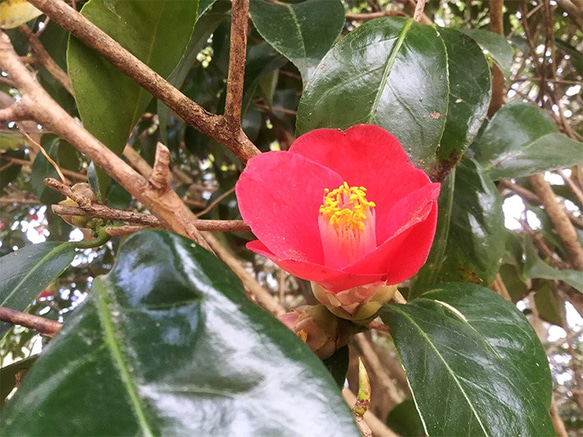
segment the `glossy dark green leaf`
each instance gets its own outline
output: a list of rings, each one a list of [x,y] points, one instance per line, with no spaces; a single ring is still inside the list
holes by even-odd
[[[68,243],[45,242],[38,244],[24,247],[0,258],[0,305],[22,311],[51,283],[71,264],[75,255],[75,247]],[[12,325],[0,321],[0,339]]]
[[[251,47],[248,52],[245,71],[244,92],[242,102],[242,111],[245,113],[261,79],[272,72],[284,66],[288,61],[276,52],[266,43],[261,43]]]
[[[515,306],[490,290],[473,284],[451,283],[426,293],[406,305],[391,304],[384,307],[380,315],[389,328],[399,353],[418,410],[428,436],[500,436],[504,435],[545,436],[555,435],[549,412],[551,397],[551,377],[544,349],[529,322]]]
[[[0,409],[3,408],[6,398],[18,384],[24,373],[30,369],[38,357],[36,355],[16,362],[4,367],[0,368]]]
[[[45,350],[4,412],[2,419],[4,433],[8,435],[57,435],[65,429],[72,435],[172,435],[229,436],[279,435],[286,436],[317,435],[356,436],[358,432],[350,411],[328,371],[303,342],[276,319],[249,301],[240,283],[225,264],[187,239],[165,232],[137,233],[127,239],[121,248],[117,262],[110,274],[96,279],[88,300],[75,312]]]
[[[537,251],[530,237],[525,237],[524,244],[525,251],[524,276],[528,278],[538,278],[563,281],[572,287],[583,293],[583,272],[574,270],[561,270],[553,267],[541,260],[538,255]]]
[[[534,297],[537,312],[540,319],[558,326],[563,327],[565,326],[565,300],[553,288],[548,281],[544,281],[543,283],[536,287]]]
[[[497,188],[476,162],[469,159],[463,159],[443,186],[438,202],[439,206],[438,226],[432,249],[426,263],[412,283],[411,296],[416,296],[441,282],[456,281],[471,282],[486,285],[492,281],[498,271],[499,262],[504,254],[506,234],[503,217],[502,204]]]
[[[82,8],[82,14],[108,34],[133,54],[164,77],[168,76],[179,62],[192,34],[198,11],[198,0],[181,1],[163,0],[91,0]],[[152,96],[96,53],[72,37],[69,43],[67,62],[69,74],[71,78],[80,115],[85,127],[109,148],[119,154],[127,142],[131,130],[151,100]],[[108,183],[103,182],[102,192]]]
[[[421,437],[425,436],[425,431],[414,402],[412,399],[407,399],[394,407],[388,414],[386,422],[389,428],[399,435],[413,437]]]
[[[293,63],[301,73],[304,83],[309,79],[312,73],[322,58],[330,48],[342,30],[345,20],[345,10],[340,0],[307,0],[300,3],[276,3],[264,0],[251,0],[250,5],[251,18],[257,30],[268,43]]]
[[[430,173],[434,180],[443,180],[445,175],[457,164],[476,135],[486,117],[491,94],[490,68],[479,46],[470,38],[454,29],[440,28],[439,32],[446,46],[449,72],[449,89],[448,110],[445,127],[438,151],[438,167]]]
[[[505,106],[497,112],[487,127],[475,148],[475,159],[481,164],[492,179],[514,178],[533,174],[562,167],[583,163],[583,143],[572,140],[558,132],[558,128],[552,119],[541,109],[532,105],[519,103]]]
[[[297,133],[301,134],[316,128],[329,127],[345,129],[353,125],[363,123],[376,124],[393,133],[403,145],[413,162],[419,167],[428,170],[436,165],[436,153],[444,129],[447,112],[448,89],[447,57],[444,43],[435,28],[397,17],[371,20],[360,26],[335,45],[322,60],[306,86],[299,105],[297,120]]]
[[[502,36],[492,32],[482,29],[463,28],[458,29],[473,39],[487,52],[502,71],[506,77],[509,77],[513,59],[513,49],[509,42]]]

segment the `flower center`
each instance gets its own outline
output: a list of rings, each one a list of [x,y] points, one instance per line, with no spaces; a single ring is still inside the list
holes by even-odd
[[[323,203],[319,209],[319,226],[326,264],[332,267],[341,268],[368,253],[376,248],[376,240],[374,202],[367,200],[365,187],[352,187],[345,182],[334,190],[325,189]]]

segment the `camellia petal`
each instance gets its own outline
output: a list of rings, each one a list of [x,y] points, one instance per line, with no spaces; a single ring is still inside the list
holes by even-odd
[[[255,157],[249,161],[236,186],[236,193],[239,203],[240,212],[259,240],[273,253],[279,257],[314,262],[323,264],[323,256],[318,225],[318,214],[325,188],[343,183],[341,176],[329,169],[300,155],[296,155],[285,152],[269,152]]]
[[[317,129],[298,138],[287,152],[271,152],[252,158],[237,184],[237,195],[243,218],[259,239],[248,244],[248,248],[271,259],[283,269],[301,278],[313,281],[329,292],[337,293],[363,286],[377,286],[396,284],[416,274],[427,258],[435,232],[437,217],[437,200],[440,184],[432,184],[424,172],[414,167],[408,160],[407,155],[395,137],[378,126],[368,125],[357,125],[344,132],[332,129]],[[337,208],[333,202],[329,209],[321,210],[324,198],[340,187],[346,193],[357,193],[370,211],[363,210],[368,219],[363,220],[355,203],[347,197],[340,198]],[[359,247],[359,229],[366,232],[367,226],[372,226],[373,237],[376,228],[376,241],[371,248]],[[322,237],[327,244],[335,243],[327,248],[347,248],[343,258],[332,254],[328,262],[322,247]],[[321,222],[333,218],[329,211],[339,211],[342,221]],[[339,242],[333,241],[335,229],[338,234]],[[347,239],[345,247],[341,239]]]

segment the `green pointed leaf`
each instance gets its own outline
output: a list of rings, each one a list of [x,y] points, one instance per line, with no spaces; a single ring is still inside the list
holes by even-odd
[[[425,436],[425,431],[414,402],[412,399],[407,399],[394,407],[389,413],[386,421],[389,428],[399,435],[403,436],[418,437]]]
[[[438,226],[432,249],[425,265],[412,282],[410,297],[415,296],[441,282],[457,281],[472,282],[487,285],[495,278],[499,264],[505,249],[506,231],[504,227],[502,204],[497,188],[476,162],[469,159],[463,159],[443,186],[438,202],[439,206]]]
[[[545,352],[529,322],[516,307],[492,291],[476,285],[460,283],[450,283],[425,294],[406,305],[390,304],[382,310],[381,317],[387,324],[394,339],[427,436],[488,436],[509,435],[540,436],[555,435],[549,412],[552,386],[550,373]]]
[[[330,48],[342,30],[345,21],[344,8],[340,0],[307,0],[300,3],[275,3],[264,0],[251,0],[250,5],[251,18],[257,30],[266,41],[280,53],[288,59],[298,68],[305,84],[322,58]]]
[[[19,383],[22,374],[29,370],[36,361],[39,356],[35,355],[11,364],[0,369],[0,409],[2,409],[5,403],[6,398]]]
[[[544,283],[537,287],[534,296],[538,316],[543,320],[561,327],[564,327],[565,317],[565,300],[561,297],[557,291],[556,292],[548,281],[544,281]]]
[[[492,32],[482,29],[461,28],[459,30],[473,39],[489,54],[490,54],[493,60],[498,66],[506,77],[510,77],[510,70],[512,66],[513,58],[513,50],[511,44],[502,36]]]
[[[70,435],[280,435],[284,436],[317,435],[356,436],[358,432],[350,411],[328,371],[302,341],[277,320],[249,301],[240,283],[224,263],[189,240],[169,233],[152,231],[135,234],[127,239],[110,274],[96,279],[88,300],[75,312],[41,355],[2,416],[3,430],[6,435],[56,435],[66,429]]]
[[[34,299],[70,265],[75,255],[75,247],[68,243],[45,242],[38,244],[24,247],[0,258],[0,305],[22,311],[32,303]],[[12,325],[0,321],[0,339]]]
[[[528,278],[537,278],[562,281],[574,288],[583,293],[583,272],[574,270],[561,270],[553,267],[541,260],[538,255],[537,251],[530,237],[525,237],[524,244],[524,249],[525,257],[523,275]]]
[[[505,106],[495,114],[478,143],[474,148],[475,158],[493,180],[526,176],[549,170],[583,163],[583,143],[572,140],[558,132],[558,128],[552,119],[541,109],[532,105],[519,103]]]
[[[434,168],[436,163],[436,154],[445,124],[448,100],[448,76],[445,46],[435,28],[397,17],[369,21],[352,32],[334,46],[322,60],[306,86],[299,105],[297,120],[297,133],[301,134],[316,128],[331,127],[345,129],[353,125],[363,123],[376,124],[393,133],[400,141],[416,166],[428,170]]]
[[[198,0],[179,1],[165,0],[91,0],[82,7],[82,14],[108,34],[133,54],[164,77],[168,76],[179,62],[192,34],[197,17]],[[121,154],[134,125],[152,99],[151,95],[92,50],[85,46],[75,38],[70,38],[67,59],[69,73],[75,93],[75,97],[84,127],[114,152]],[[103,194],[107,183],[105,178],[100,187]]]
[[[438,167],[430,172],[432,179],[442,181],[447,174],[459,161],[473,140],[486,117],[491,94],[490,68],[480,48],[472,39],[453,29],[439,28],[439,32],[446,46],[448,60],[449,80],[449,95],[448,110],[445,127],[438,151]]]

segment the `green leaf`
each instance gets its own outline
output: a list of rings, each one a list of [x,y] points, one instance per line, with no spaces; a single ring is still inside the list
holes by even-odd
[[[425,294],[406,305],[390,304],[382,310],[381,317],[388,325],[396,345],[427,435],[438,436],[555,435],[549,412],[551,397],[551,377],[545,352],[529,322],[516,307],[492,291],[476,285],[460,283],[450,283]]]
[[[306,87],[299,104],[297,120],[297,133],[301,134],[316,128],[331,127],[344,129],[359,123],[377,124],[393,133],[399,140],[416,166],[426,170],[434,168],[436,163],[436,154],[445,124],[448,100],[448,76],[445,46],[435,28],[397,17],[391,17],[370,21],[360,26],[335,45],[322,60]]]
[[[17,310],[22,311],[50,284],[71,264],[75,255],[75,247],[69,243],[45,242],[38,244],[24,247],[0,258],[0,298],[0,306],[5,306]],[[0,321],[0,339],[12,325]]]
[[[495,114],[478,143],[474,148],[476,160],[481,164],[492,179],[497,180],[504,178],[516,178],[554,169],[583,163],[583,143],[572,140],[558,132],[558,128],[552,119],[541,109],[532,105],[519,103],[505,106]]]
[[[299,3],[274,3],[263,0],[251,0],[250,5],[251,18],[258,32],[267,42],[296,66],[300,72],[304,83],[308,80],[322,58],[330,48],[342,30],[345,20],[345,12],[342,3],[338,0],[309,0]]]
[[[18,384],[23,374],[30,369],[38,357],[39,356],[35,355],[13,363],[0,369],[0,409],[2,409],[5,403],[7,397]]]
[[[449,95],[448,110],[445,127],[438,152],[439,167],[430,172],[434,180],[443,180],[445,175],[457,164],[476,135],[486,117],[491,94],[490,68],[480,48],[472,39],[453,29],[439,28],[439,32],[446,46],[449,75]]]
[[[474,160],[463,159],[442,187],[440,197],[438,201],[439,207],[438,225],[433,246],[426,263],[412,282],[411,297],[417,295],[441,282],[458,281],[479,283],[487,285],[496,277],[500,260],[504,254],[506,237],[501,200],[495,185]]]
[[[91,0],[82,7],[82,14],[108,34],[130,52],[164,77],[168,76],[179,62],[192,34],[198,11],[198,0],[181,1],[163,0]],[[134,125],[152,99],[151,95],[92,50],[85,46],[75,38],[70,38],[67,57],[68,69],[75,93],[75,97],[83,124],[89,131],[114,152],[121,154]],[[105,179],[101,183],[100,192],[104,193],[109,179],[102,175]]]
[[[328,371],[302,341],[277,320],[249,301],[239,281],[225,264],[187,239],[165,232],[152,231],[135,234],[127,239],[121,248],[117,262],[109,275],[97,278],[88,299],[72,316],[45,350],[4,412],[2,420],[5,435],[58,435],[65,428],[70,435],[281,435],[285,436],[314,435],[356,436],[358,432],[351,413]]]
[[[477,42],[488,54],[490,54],[493,60],[498,66],[506,77],[510,77],[510,70],[512,66],[513,58],[513,50],[511,44],[502,36],[498,34],[482,29],[461,28],[459,30],[467,35]]]
[[[524,240],[524,248],[525,258],[523,274],[528,278],[538,278],[562,281],[574,288],[583,293],[583,272],[574,270],[560,270],[549,265],[540,259],[531,238],[528,235]]]
[[[561,297],[557,291],[555,291],[549,282],[545,281],[543,284],[536,288],[536,292],[534,295],[534,299],[539,317],[545,321],[561,327],[565,327],[565,301]]]
[[[389,413],[386,421],[389,428],[399,435],[404,436],[416,436],[421,437],[425,435],[423,424],[416,409],[414,401],[411,399],[407,399],[394,407]]]

